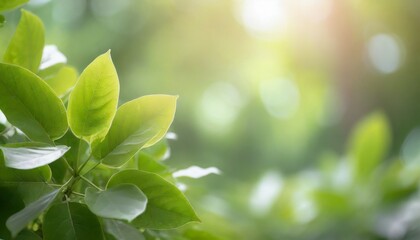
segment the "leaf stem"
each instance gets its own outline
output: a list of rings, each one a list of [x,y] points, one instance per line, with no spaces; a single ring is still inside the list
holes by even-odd
[[[81,175],[80,174],[80,178],[89,184],[93,187],[100,191],[103,191],[103,189],[102,189],[96,185],[88,179]]]
[[[80,173],[86,165],[91,159],[92,157],[92,153],[91,153],[84,163],[78,168],[76,174],[80,174]]]

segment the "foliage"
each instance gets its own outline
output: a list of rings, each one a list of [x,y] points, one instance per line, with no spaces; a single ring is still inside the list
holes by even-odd
[[[23,9],[21,19],[0,65],[0,107],[8,122],[1,123],[0,168],[0,216],[0,239],[158,239],[152,236],[175,236],[180,239],[193,239],[194,229],[187,235],[174,231],[163,233],[159,231],[176,228],[195,221],[200,221],[186,197],[176,186],[165,165],[158,162],[160,152],[146,154],[138,151],[149,147],[166,148],[165,136],[174,118],[177,96],[163,95],[149,95],[133,100],[118,107],[119,85],[118,76],[109,51],[94,59],[77,78],[76,69],[64,63],[57,63],[47,67],[42,67],[46,60],[42,59],[44,46],[44,26],[37,16]],[[2,11],[12,9],[27,1],[2,1],[0,7]]]

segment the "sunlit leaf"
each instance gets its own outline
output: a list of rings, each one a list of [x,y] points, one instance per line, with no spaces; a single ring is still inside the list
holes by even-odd
[[[3,153],[6,166],[11,168],[20,169],[32,169],[46,165],[58,159],[64,155],[68,151],[69,147],[63,145],[51,147],[49,146],[33,146],[33,144],[28,144],[26,147],[24,144],[20,144],[20,146],[0,146],[0,149]]]
[[[143,240],[145,239],[143,235],[141,234],[139,230],[138,230],[132,226],[120,221],[108,219],[104,219],[105,231],[113,236],[115,239],[120,240]]]
[[[6,64],[0,64],[0,108],[10,123],[22,130],[31,140],[50,143],[52,139],[57,139],[64,135],[68,128],[65,108],[61,100],[55,95],[53,91],[44,81],[34,74],[27,70],[18,66]]]
[[[194,210],[186,198],[178,188],[158,175],[157,174],[136,170],[125,170],[113,175],[109,181],[107,187],[109,188],[126,183],[131,183],[137,186],[144,192],[148,199],[148,203],[145,212],[133,220],[132,223],[135,227],[158,229],[168,229],[178,227],[192,221],[199,221]]]
[[[21,230],[25,228],[27,224],[36,218],[48,207],[58,194],[59,190],[57,189],[46,195],[37,200],[38,201],[33,202],[20,211],[9,217],[6,223],[7,228],[11,231],[13,237],[15,237]]]
[[[75,239],[80,240],[97,240],[104,239],[101,226],[97,217],[92,213],[89,210],[85,205],[73,202],[66,202],[54,205],[46,212],[44,217],[43,228],[44,240],[73,240]]]
[[[1,1],[0,2],[0,12],[10,10],[19,7],[19,6],[24,4],[28,2],[30,0],[3,0]]]
[[[391,141],[391,136],[389,124],[385,116],[380,113],[374,113],[363,120],[357,125],[353,131],[349,147],[349,152],[355,173],[356,177],[368,177],[386,155]]]
[[[22,10],[22,15],[20,21],[8,47],[6,50],[4,57],[4,62],[18,65],[30,70],[33,72],[37,72],[40,65],[44,44],[44,27],[42,21],[35,15],[25,10]]]
[[[121,184],[108,189],[104,191],[99,191],[92,188],[87,188],[85,192],[85,201],[89,209],[94,213],[99,216],[106,218],[122,219],[123,220],[131,221],[139,215],[143,213],[145,210],[147,202],[147,198],[143,193],[136,185],[130,184]]]
[[[148,154],[143,152],[139,152],[135,157],[137,160],[137,168],[144,171],[156,173],[163,173],[167,171],[168,171],[168,167],[157,161],[151,156]]]
[[[112,124],[111,128],[103,141],[99,145],[94,147],[94,155],[97,159],[101,159],[104,164],[116,167],[120,166],[129,160],[137,152],[142,148],[152,145],[160,140],[164,136],[173,120],[175,112],[177,96],[161,95],[149,95],[131,101],[126,103],[119,108]]]
[[[105,136],[109,129],[117,109],[119,90],[119,83],[117,74],[111,58],[110,51],[96,58],[81,74],[78,81],[71,94],[69,99],[68,112],[68,116],[70,127],[75,135],[90,142],[98,138]]]
[[[173,173],[173,177],[177,178],[181,177],[200,178],[206,176],[210,174],[221,174],[221,171],[217,168],[215,167],[203,168],[196,166],[191,166],[191,167],[184,169],[179,170]]]

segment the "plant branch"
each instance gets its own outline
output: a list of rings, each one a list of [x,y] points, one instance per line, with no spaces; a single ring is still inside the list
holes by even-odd
[[[103,191],[103,189],[102,189],[96,185],[88,179],[81,175],[80,174],[80,178],[89,184],[93,187],[100,191]]]

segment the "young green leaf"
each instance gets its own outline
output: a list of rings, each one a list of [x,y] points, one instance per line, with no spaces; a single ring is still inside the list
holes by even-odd
[[[53,89],[57,96],[61,98],[65,96],[71,89],[73,87],[77,80],[78,74],[76,69],[72,67],[67,66],[63,66],[54,77],[46,79],[45,80],[49,86]]]
[[[81,240],[97,240],[104,239],[101,226],[97,217],[92,213],[89,210],[85,205],[74,202],[64,202],[52,206],[46,213],[44,217],[43,228],[44,240],[72,240],[76,239]]]
[[[194,210],[186,198],[178,188],[158,175],[157,174],[136,170],[125,170],[113,175],[109,181],[107,187],[110,188],[126,183],[130,183],[134,184],[142,190],[146,195],[148,199],[148,203],[145,212],[132,221],[132,225],[143,228],[163,229],[167,229],[179,227],[191,221],[199,221]]]
[[[117,73],[111,58],[110,51],[98,57],[82,72],[76,85],[70,95],[68,109],[68,115],[70,127],[75,135],[90,142],[96,139],[100,139],[105,136],[109,129],[117,109],[119,90],[119,83]]]
[[[141,152],[140,152],[134,157],[137,161],[137,169],[144,171],[160,174],[167,172],[168,172],[168,167],[163,164],[162,163],[155,160],[152,156],[147,153]]]
[[[145,238],[140,232],[140,231],[133,227],[132,226],[120,221],[116,220],[108,219],[104,219],[105,231],[110,234],[116,239],[121,240],[145,240]]]
[[[19,7],[19,6],[24,4],[28,2],[30,0],[2,0],[4,1],[0,1],[0,12],[10,10]]]
[[[6,223],[7,228],[11,231],[13,237],[15,237],[21,230],[25,228],[27,224],[36,218],[48,207],[58,194],[59,190],[57,189],[42,197],[36,201],[30,204],[20,211],[9,217]]]
[[[25,145],[21,144],[22,146],[14,147],[16,146],[0,146],[0,149],[3,153],[6,166],[10,168],[19,169],[32,169],[46,165],[58,159],[64,155],[69,149],[69,147],[63,145],[51,147],[39,146],[33,146],[33,144]]]
[[[57,139],[64,135],[68,128],[65,108],[61,100],[57,97],[49,86],[41,79],[30,71],[18,66],[0,63],[0,108],[10,123],[17,127],[28,136],[31,140],[36,141],[51,143],[51,139]]]
[[[165,135],[173,120],[176,108],[176,102],[177,96],[161,95],[149,95],[133,100],[122,105],[118,110],[109,132],[101,143],[97,146],[93,145],[94,156],[98,159],[103,159],[101,163],[111,166],[118,167],[125,163],[141,149],[152,145],[159,141]]]
[[[391,136],[389,124],[385,116],[380,113],[373,113],[358,124],[353,131],[349,146],[349,152],[355,173],[356,177],[368,177],[386,155],[391,141]]]
[[[13,184],[24,182],[46,182],[50,180],[52,174],[50,169],[48,165],[28,170],[21,170],[9,168],[5,166],[5,164],[4,159],[2,154],[0,154],[0,182],[4,183]]]
[[[95,214],[101,217],[108,218],[120,219],[129,221],[129,222],[144,212],[146,208],[147,200],[146,196],[143,193],[136,185],[130,184],[123,184],[110,188],[105,191],[98,191],[92,188],[87,188],[85,192],[85,201],[89,209]]]
[[[33,72],[37,72],[41,62],[42,55],[44,44],[44,27],[42,21],[35,15],[25,10],[22,10],[22,15],[20,21],[18,25],[15,33],[5,53],[4,58],[4,62],[13,64],[21,66]]]

